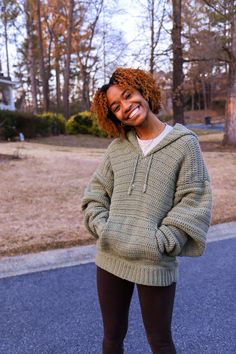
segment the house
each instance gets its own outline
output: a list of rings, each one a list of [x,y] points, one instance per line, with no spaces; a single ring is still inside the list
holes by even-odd
[[[13,93],[13,89],[15,84],[16,83],[12,82],[10,77],[5,77],[0,71],[0,110],[15,110],[14,98]]]

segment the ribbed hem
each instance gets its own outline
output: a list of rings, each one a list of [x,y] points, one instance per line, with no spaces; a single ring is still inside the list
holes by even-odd
[[[129,262],[111,255],[97,250],[96,259],[96,265],[101,268],[121,278],[137,284],[140,284],[150,286],[167,286],[178,280],[178,268],[176,264],[173,264],[173,268],[166,268],[159,265],[142,265],[137,263]]]

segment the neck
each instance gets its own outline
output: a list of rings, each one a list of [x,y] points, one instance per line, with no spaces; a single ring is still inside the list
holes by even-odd
[[[134,129],[136,134],[139,138],[139,139],[144,140],[154,139],[156,137],[161,134],[164,129],[166,125],[166,124],[162,122],[153,114],[154,115],[150,117],[150,119],[145,121],[142,126],[135,127]]]

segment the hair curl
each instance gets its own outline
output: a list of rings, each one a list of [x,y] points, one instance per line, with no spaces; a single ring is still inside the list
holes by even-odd
[[[114,137],[125,136],[130,127],[126,126],[122,126],[119,120],[115,116],[109,108],[106,93],[109,87],[113,85],[117,85],[121,88],[128,89],[134,89],[138,90],[147,101],[152,112],[156,114],[160,111],[161,105],[161,99],[160,90],[158,85],[155,80],[151,74],[145,71],[140,69],[126,68],[117,68],[112,75],[108,84],[104,85],[99,89],[96,92],[92,103],[91,110],[95,115],[97,119],[99,125],[110,137]]]

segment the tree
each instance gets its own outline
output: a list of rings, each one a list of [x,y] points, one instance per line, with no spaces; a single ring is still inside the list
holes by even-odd
[[[75,6],[74,0],[69,0],[68,19],[67,29],[66,48],[66,59],[64,73],[64,88],[63,92],[64,104],[64,113],[66,118],[70,117],[69,103],[70,83],[70,71],[71,53],[72,43],[73,21],[74,6]]]
[[[45,63],[44,47],[42,30],[41,19],[41,4],[40,0],[37,0],[36,5],[36,18],[38,34],[39,54],[39,58],[40,74],[42,82],[43,100],[43,105],[44,111],[48,111],[49,109],[49,93],[48,80],[48,76],[46,72]]]
[[[173,14],[173,24],[171,36],[172,38],[173,60],[173,119],[175,123],[179,123],[184,124],[184,113],[183,90],[183,83],[184,79],[183,68],[183,55],[182,51],[181,30],[181,0],[172,0]]]
[[[22,43],[18,43],[17,48],[19,59],[15,75],[24,91],[25,109],[31,109],[35,112],[48,109],[59,112],[64,112],[67,117],[72,113],[89,109],[91,98],[97,86],[101,85],[102,81],[108,77],[116,66],[124,64],[126,45],[122,37],[121,31],[113,29],[112,18],[114,12],[115,0],[109,2],[104,9],[104,0],[90,0],[86,1],[70,0],[47,0],[43,1],[37,0],[22,0],[24,17],[22,16],[21,20],[23,39]],[[105,15],[106,31],[102,25],[101,16],[102,11]],[[107,77],[102,77],[105,71]],[[18,36],[17,41],[22,37]]]
[[[149,22],[150,34],[150,43],[149,41],[150,50],[149,71],[152,73],[154,73],[156,66],[156,49],[160,39],[162,27],[165,16],[165,1],[163,5],[162,0],[157,1],[155,0],[147,0]],[[157,16],[157,12],[161,14],[160,18]]]
[[[222,28],[226,28],[227,32],[223,32],[219,33],[217,39],[220,38],[224,55],[223,60],[227,63],[228,69],[228,87],[226,109],[226,120],[223,144],[233,145],[236,146],[236,8],[234,0],[224,0],[217,1],[213,0],[209,1],[207,0],[203,0],[204,2],[209,8],[214,13],[212,13],[215,24],[221,22],[228,24]]]
[[[106,82],[117,65],[122,66],[126,57],[127,45],[124,40],[121,31],[113,28],[113,20],[115,1],[110,1],[109,4],[104,4],[104,0],[97,0],[95,1],[91,1],[82,14],[83,23],[81,23],[81,28],[76,37],[77,66],[79,70],[74,73],[77,80],[77,93],[79,97],[79,107],[83,110],[89,110],[91,99],[97,87],[100,86]],[[119,11],[119,8],[116,8],[116,15]]]
[[[138,15],[133,17],[137,17],[137,31],[134,33],[132,41],[129,44],[131,55],[135,60],[135,67],[138,63],[142,68],[146,67],[146,69],[152,73],[158,72],[158,67],[160,67],[161,58],[166,57],[166,35],[166,30],[164,27],[164,25],[167,20],[167,0],[141,0],[135,1],[133,3],[135,7],[138,5],[140,9]]]
[[[93,44],[97,26],[99,18],[103,8],[103,0],[100,0],[95,3],[91,3],[89,8],[87,9],[87,13],[90,14],[87,25],[85,29],[84,33],[79,34],[78,38],[77,57],[80,70],[81,94],[81,106],[82,110],[89,110],[90,106],[90,96],[91,92],[90,87],[91,74],[92,70],[98,59],[94,52],[94,48]]]
[[[38,109],[37,90],[36,66],[35,60],[34,49],[35,45],[34,44],[34,34],[35,32],[33,15],[35,6],[33,5],[32,0],[25,0],[24,7],[25,14],[26,18],[26,28],[28,44],[27,50],[28,54],[28,62],[30,78],[30,84],[32,100],[33,113],[37,113]]]
[[[215,56],[212,56],[216,48],[209,21],[207,21],[208,17],[206,10],[200,1],[184,0],[182,3],[182,14],[183,28],[182,32],[183,52],[183,59],[185,74],[185,78],[183,87],[184,89],[185,104],[191,105],[192,110],[197,109],[207,109],[210,103],[213,79],[212,78],[217,67],[217,61]],[[190,96],[191,98],[191,104],[190,101]]]
[[[61,59],[63,51],[63,43],[62,38],[64,38],[63,34],[65,29],[65,22],[64,17],[62,12],[63,10],[62,2],[57,0],[50,1],[50,6],[48,6],[48,13],[52,14],[50,15],[50,21],[48,17],[46,20],[46,25],[50,34],[51,42],[54,44],[52,50],[52,55],[53,61],[52,68],[55,72],[56,94],[56,108],[57,112],[60,112],[62,99],[61,94],[61,78],[60,80],[61,72],[61,65],[62,67]]]
[[[9,27],[15,26],[14,25],[17,17],[18,17],[20,10],[20,8],[17,1],[15,0],[2,0],[2,4],[0,8],[0,20],[2,21],[3,27],[3,34],[5,46],[6,59],[7,65],[7,76],[10,77],[10,72],[9,53],[8,45],[9,43],[9,36],[8,31]]]
[[[116,22],[120,23],[120,28],[124,27],[122,22],[120,22],[119,16],[121,16],[121,21],[122,21],[123,10],[117,7],[117,3],[116,0],[110,0],[109,3],[103,1],[102,8],[102,12],[99,18],[94,38],[94,43],[96,43],[96,54],[97,59],[96,64],[96,72],[94,72],[94,83],[99,80],[99,85],[106,83],[117,66],[128,65],[127,60],[127,53],[128,45],[124,39],[123,33],[120,29],[114,28],[114,23]],[[114,21],[114,7],[116,7],[116,21]],[[130,61],[129,64],[131,66]]]
[[[232,8],[233,11],[231,21],[231,50],[229,53],[230,60],[229,65],[229,84],[227,101],[227,105],[226,124],[224,138],[223,143],[236,146],[236,10]]]

